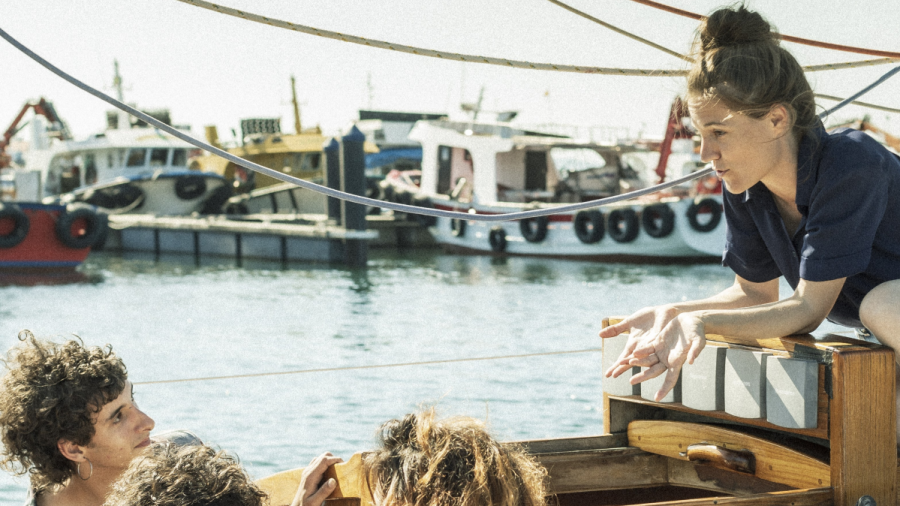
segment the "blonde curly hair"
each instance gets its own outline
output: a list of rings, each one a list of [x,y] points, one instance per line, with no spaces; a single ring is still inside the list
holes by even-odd
[[[483,421],[467,417],[457,417],[438,420],[433,408],[385,422],[379,430],[379,449],[364,456],[363,465],[373,489],[373,498],[378,506],[545,506],[547,491],[547,472],[517,445],[497,442],[490,435]]]
[[[261,506],[268,503],[267,496],[249,478],[235,457],[204,445],[188,446],[177,446],[173,444],[153,444],[147,453],[134,459],[129,467],[113,486],[103,506]]]
[[[0,451],[0,468],[18,475],[30,473],[33,488],[40,490],[50,485],[64,483],[75,471],[71,461],[58,452],[58,442],[62,439],[81,445],[89,444],[95,433],[94,424],[96,415],[104,405],[118,397],[126,386],[127,371],[123,363],[112,351],[111,347],[87,347],[79,340],[71,340],[60,344],[37,339],[28,331],[22,331],[19,337],[24,342],[8,351],[4,364],[8,370],[0,386],[0,439],[3,447]]]

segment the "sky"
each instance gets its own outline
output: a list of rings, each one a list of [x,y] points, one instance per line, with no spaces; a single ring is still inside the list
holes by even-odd
[[[283,131],[294,130],[289,78],[295,75],[304,127],[319,125],[328,135],[337,135],[357,119],[358,109],[442,113],[462,119],[461,102],[475,102],[483,86],[485,111],[519,111],[515,122],[526,127],[553,124],[589,126],[634,136],[662,137],[671,100],[685,89],[684,78],[606,76],[516,69],[409,55],[302,34],[234,18],[172,0],[32,0],[0,3],[0,27],[26,46],[79,79],[112,95],[113,63],[117,59],[125,85],[125,100],[143,109],[169,108],[174,123],[191,125],[194,135],[201,138],[206,125],[215,125],[226,141],[244,117],[281,117]],[[626,38],[543,0],[220,0],[224,5],[304,25],[370,38],[431,49],[538,62],[627,68],[684,69],[687,64],[658,50]],[[900,18],[900,0],[872,0],[860,3],[813,0],[747,0],[747,6],[762,13],[781,33],[842,44],[900,52],[896,20]],[[56,77],[5,42],[0,40],[0,131],[5,131],[25,102],[43,97],[51,101],[78,139],[105,129],[106,104]],[[626,0],[571,0],[569,4],[609,23],[679,52],[687,52],[698,22]],[[866,68],[808,73],[815,92],[845,97],[870,83],[892,68],[892,64]],[[872,57],[784,43],[803,65],[864,60]],[[854,119],[870,113],[874,125],[900,136],[900,115],[849,106],[834,119]],[[861,100],[900,109],[900,79],[898,75]],[[664,0],[673,6],[706,15],[724,4],[719,0]]]

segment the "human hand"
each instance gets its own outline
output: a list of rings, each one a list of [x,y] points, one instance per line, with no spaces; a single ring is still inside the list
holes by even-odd
[[[313,459],[310,463],[303,471],[297,492],[291,506],[321,506],[324,501],[334,490],[337,484],[334,479],[330,479],[320,486],[319,485],[327,468],[337,463],[344,462],[341,458],[333,456],[330,452],[326,452]]]
[[[634,349],[633,356],[628,363],[628,367],[639,366],[646,368],[639,373],[634,375],[630,381],[632,385],[656,377],[665,372],[666,376],[662,386],[656,394],[654,399],[658,402],[674,387],[677,382],[680,370],[685,362],[692,364],[705,346],[705,336],[704,325],[701,319],[693,313],[682,313],[673,319],[653,338],[642,343]]]
[[[629,331],[629,337],[625,348],[615,363],[605,372],[605,376],[615,378],[632,368],[631,360],[645,358],[653,351],[648,351],[648,345],[679,312],[672,306],[656,306],[642,309],[618,323],[601,330],[599,336],[603,338],[612,338],[623,332]]]

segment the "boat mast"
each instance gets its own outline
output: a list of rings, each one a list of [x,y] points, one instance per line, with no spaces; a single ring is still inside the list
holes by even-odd
[[[298,104],[295,86],[295,78],[292,74],[291,78],[292,98],[293,109],[294,111],[295,126],[296,134],[301,134],[302,128],[300,116],[299,106]]]
[[[118,101],[124,103],[123,86],[123,82],[119,70],[119,65],[117,60],[114,60],[114,77],[113,86],[116,92],[116,97]],[[117,125],[117,129],[128,129],[130,126],[130,119],[128,113],[120,109],[118,110]]]

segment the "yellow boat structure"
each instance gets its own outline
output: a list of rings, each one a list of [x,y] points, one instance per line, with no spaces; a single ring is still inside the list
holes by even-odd
[[[264,118],[246,119],[241,121],[241,145],[225,149],[230,153],[263,166],[305,180],[322,181],[324,172],[324,162],[323,147],[330,137],[325,136],[319,126],[304,129],[301,122],[300,111],[295,88],[295,78],[291,77],[292,98],[295,134],[281,133],[280,118]],[[216,155],[206,154],[190,159],[189,169],[216,173],[226,178],[232,185],[236,193],[243,193],[281,183],[278,179],[250,171]],[[222,148],[216,126],[206,126],[206,140],[214,146]],[[364,146],[366,153],[378,153],[378,147],[368,141]]]

